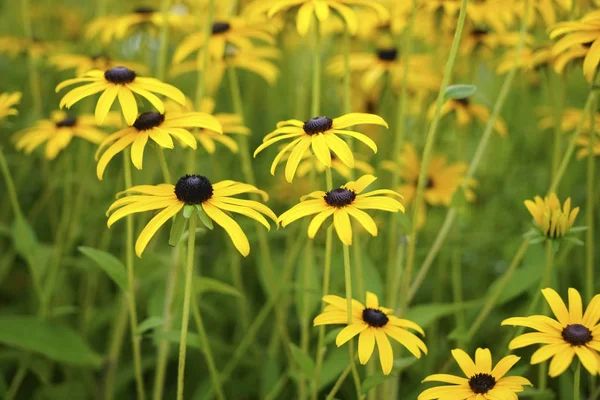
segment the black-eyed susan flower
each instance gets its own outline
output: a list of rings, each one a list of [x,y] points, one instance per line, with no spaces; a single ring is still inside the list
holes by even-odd
[[[13,107],[19,103],[22,96],[22,92],[14,92],[10,93],[4,93],[0,94],[0,121],[9,116],[14,116],[18,115],[18,110]]]
[[[352,7],[354,6],[367,7],[373,9],[381,20],[385,20],[389,18],[389,12],[383,5],[374,1],[366,0],[274,0],[265,3],[261,8],[257,8],[256,12],[266,11],[270,18],[281,12],[284,12],[293,8],[297,8],[296,28],[298,32],[301,36],[305,36],[309,31],[315,16],[321,24],[327,21],[334,13],[338,13],[343,19],[349,32],[353,35],[358,31],[358,19]]]
[[[598,322],[600,318],[600,295],[594,296],[584,313],[580,294],[576,289],[568,288],[569,309],[565,304],[557,292],[550,288],[544,288],[542,292],[557,320],[541,315],[535,315],[527,317],[515,317],[504,320],[501,325],[523,326],[538,331],[531,333],[526,333],[513,339],[509,345],[509,349],[516,349],[535,344],[540,344],[544,345],[533,354],[531,360],[531,364],[537,364],[552,358],[548,372],[551,377],[555,377],[563,373],[569,366],[576,355],[580,362],[592,375],[596,375],[600,370],[600,326]]]
[[[47,55],[52,54],[58,50],[61,46],[59,43],[54,43],[43,41],[38,38],[33,38],[32,40],[22,37],[4,36],[0,36],[0,54],[5,54],[10,57],[16,57],[20,55],[30,54],[32,58],[37,59]]]
[[[60,71],[75,69],[76,75],[78,76],[95,69],[100,70],[105,70],[120,66],[124,66],[143,74],[147,74],[148,70],[145,66],[139,63],[128,61],[116,60],[104,54],[89,55],[68,53],[64,53],[51,56],[48,60],[50,64],[54,65]]]
[[[560,201],[554,192],[542,199],[539,195],[534,197],[534,201],[525,199],[524,204],[532,216],[537,227],[543,236],[550,239],[561,238],[567,235],[571,229],[579,212],[579,207],[571,208],[571,199],[567,198],[562,207]]]
[[[222,59],[226,51],[228,43],[241,51],[250,51],[254,46],[252,40],[257,40],[265,44],[275,45],[275,40],[271,34],[266,29],[265,25],[259,25],[249,24],[245,19],[236,16],[235,18],[218,20],[213,23],[208,46],[208,50],[211,57],[217,59]],[[173,56],[173,64],[179,64],[191,54],[203,48],[205,40],[205,33],[201,31],[189,35],[180,43]]]
[[[227,134],[238,134],[247,136],[251,134],[251,130],[242,124],[242,118],[240,115],[231,113],[218,113],[214,114],[215,102],[213,98],[206,98],[202,100],[199,111],[206,114],[213,115],[222,127],[222,133],[204,128],[193,131],[193,135],[209,154],[213,154],[216,150],[216,146],[215,142],[222,144],[235,154],[239,151],[239,147],[236,141]],[[185,107],[171,101],[166,103],[167,112],[173,111],[178,112],[190,112],[195,109],[193,104],[189,98]]]
[[[394,191],[386,189],[381,189],[366,193],[362,193],[366,187],[373,183],[377,178],[372,175],[365,175],[354,181],[350,182],[336,189],[328,191],[315,191],[302,198],[301,202],[282,214],[278,219],[283,227],[305,216],[317,214],[311,221],[308,228],[308,236],[312,239],[327,218],[332,217],[334,226],[340,241],[349,247],[352,243],[352,229],[350,215],[373,236],[377,236],[378,230],[374,221],[364,210],[381,210],[391,212],[405,212],[404,206],[397,200],[387,196],[403,197]]]
[[[298,166],[296,174],[299,177],[307,176],[313,168],[314,168],[317,173],[323,173],[328,167],[321,163],[313,163],[313,156],[312,152],[307,152]],[[337,172],[339,175],[348,180],[352,179],[353,170],[346,165],[333,153],[331,153],[331,169]],[[360,155],[355,155],[355,159],[354,170],[355,170],[363,174],[374,174],[375,170],[369,163],[359,158],[364,158]]]
[[[393,366],[394,357],[392,348],[388,336],[400,343],[416,358],[420,358],[422,353],[427,354],[427,348],[424,342],[417,336],[407,329],[415,330],[424,336],[424,330],[417,324],[409,320],[399,318],[393,315],[393,309],[381,307],[377,297],[374,293],[366,292],[366,306],[356,300],[352,300],[352,320],[349,324],[348,317],[347,300],[339,296],[329,295],[323,297],[323,301],[328,304],[322,313],[315,318],[313,322],[314,326],[336,324],[348,324],[345,328],[340,331],[336,338],[336,345],[340,347],[358,334],[358,353],[361,364],[366,364],[372,356],[376,342],[383,374],[389,375]]]
[[[553,54],[558,55],[574,47],[578,47],[582,46],[587,49],[583,65],[583,72],[588,82],[592,82],[600,63],[600,11],[597,10],[589,13],[578,21],[569,21],[557,23],[552,29],[549,36],[553,39],[563,36],[555,44],[553,48]]]
[[[100,145],[96,155],[98,159],[97,170],[97,176],[101,181],[105,168],[115,155],[131,145],[131,161],[137,169],[142,169],[145,146],[150,138],[160,147],[172,149],[174,145],[172,137],[176,138],[182,145],[196,149],[196,138],[189,132],[188,128],[205,128],[222,134],[221,124],[210,114],[193,112],[187,113],[174,113],[144,112],[137,117],[132,126],[123,129],[107,137]]]
[[[51,118],[39,121],[33,126],[25,129],[16,133],[14,137],[15,145],[18,150],[24,150],[26,154],[29,154],[46,141],[46,145],[44,154],[45,158],[50,160],[55,159],[59,152],[68,146],[73,137],[78,137],[95,144],[101,143],[108,135],[98,128],[94,116],[90,115],[85,115],[75,116],[69,115],[63,111],[57,111],[52,113]],[[108,124],[112,126],[118,126],[121,122],[119,116],[113,114],[108,117]]]
[[[443,117],[451,113],[454,113],[456,117],[456,123],[461,127],[465,127],[471,125],[475,119],[484,124],[490,119],[490,112],[488,108],[483,105],[474,103],[467,98],[462,99],[451,99],[445,102],[442,107],[440,117]],[[508,135],[507,127],[503,119],[498,117],[494,124],[494,129],[500,136],[505,137]],[[435,111],[435,104],[432,104],[429,110],[429,118],[433,118]]]
[[[377,153],[377,147],[374,141],[364,134],[344,129],[352,126],[362,124],[373,124],[388,127],[387,123],[380,117],[374,114],[350,113],[334,119],[322,116],[313,118],[305,122],[295,119],[279,122],[276,130],[263,137],[263,142],[254,153],[254,157],[264,149],[283,140],[292,139],[276,156],[271,167],[271,174],[274,175],[276,167],[286,153],[290,152],[285,169],[285,176],[288,182],[292,182],[299,163],[306,152],[311,148],[318,161],[331,168],[331,152],[335,153],[340,160],[350,168],[354,168],[354,157],[348,145],[338,136],[348,136],[356,139],[370,147],[373,152]]]
[[[513,49],[505,52],[498,65],[496,71],[499,74],[505,74],[515,67],[528,72],[533,71],[545,65],[552,65],[555,59],[552,53],[551,46],[542,46],[533,48],[528,46],[519,50]]]
[[[563,111],[560,123],[560,130],[564,133],[575,131],[583,116],[583,110],[581,109],[568,107]],[[556,120],[553,107],[541,107],[535,111],[542,116],[538,123],[538,127],[542,130],[553,129],[555,128]],[[591,118],[590,117],[584,119],[582,127],[582,133],[589,133],[591,128]],[[600,132],[600,113],[595,113],[594,120],[594,124],[596,132]]]
[[[138,77],[134,71],[122,66],[118,66],[104,71],[100,70],[92,70],[79,77],[64,81],[56,87],[56,92],[74,84],[85,83],[64,95],[60,102],[60,107],[70,108],[74,104],[86,97],[102,92],[95,109],[95,116],[98,124],[102,124],[114,101],[118,98],[123,114],[128,125],[133,125],[138,115],[138,107],[134,93],[140,95],[151,103],[160,113],[164,113],[164,104],[154,93],[163,95],[183,105],[185,104],[185,95],[177,88],[153,78]]]
[[[194,206],[196,210],[225,229],[237,250],[245,257],[250,253],[250,246],[246,236],[236,221],[226,214],[226,212],[236,213],[250,217],[270,229],[270,223],[263,217],[262,213],[276,222],[276,215],[265,205],[257,201],[236,198],[231,196],[246,193],[259,193],[265,202],[269,196],[263,191],[251,185],[228,180],[223,181],[213,184],[206,177],[198,175],[185,175],[179,179],[176,185],[168,184],[134,186],[117,195],[128,194],[129,196],[120,198],[111,205],[107,212],[110,216],[107,223],[109,228],[117,221],[130,214],[155,210],[162,210],[151,219],[139,235],[135,245],[136,254],[140,257],[147,245],[158,229],[179,212],[186,206]]]
[[[428,169],[423,199],[428,204],[432,206],[450,206],[454,196],[459,189],[464,190],[466,201],[474,201],[475,195],[472,189],[477,183],[473,180],[466,181],[465,177],[468,166],[465,162],[448,163],[447,157],[440,155],[434,155]],[[403,182],[397,190],[404,198],[405,204],[410,204],[415,197],[421,166],[421,161],[413,146],[407,143],[396,161],[383,161],[380,167],[394,173],[398,173]],[[417,217],[417,226],[423,226],[426,216],[426,207],[420,207],[420,213]]]
[[[494,368],[491,353],[489,349],[477,348],[474,362],[467,353],[460,349],[452,350],[452,355],[467,378],[446,374],[436,374],[426,377],[422,382],[439,382],[451,384],[427,389],[418,396],[418,400],[442,400],[446,399],[459,400],[514,400],[519,397],[515,394],[524,391],[523,386],[533,386],[526,378],[518,376],[505,376],[521,357],[510,355],[500,360]]]

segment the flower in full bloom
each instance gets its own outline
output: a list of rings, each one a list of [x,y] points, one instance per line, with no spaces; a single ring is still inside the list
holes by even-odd
[[[527,317],[515,317],[504,320],[501,325],[510,325],[531,328],[538,332],[526,333],[515,338],[509,344],[509,349],[516,349],[535,344],[543,344],[532,356],[531,363],[537,364],[552,358],[549,368],[549,376],[555,377],[563,373],[569,366],[576,355],[581,363],[592,375],[596,375],[600,370],[600,323],[600,295],[594,295],[584,313],[581,296],[575,288],[569,288],[568,293],[569,307],[567,307],[557,292],[550,288],[544,288],[542,292],[557,320],[541,315],[535,315]]]
[[[374,293],[366,292],[366,306],[356,300],[352,300],[352,321],[348,322],[347,300],[339,296],[329,295],[323,297],[323,301],[328,304],[322,313],[314,319],[313,325],[347,324],[345,328],[340,331],[336,338],[336,345],[340,347],[358,334],[358,349],[359,361],[364,365],[369,361],[377,344],[381,366],[384,374],[388,375],[392,370],[394,358],[392,348],[388,336],[400,343],[416,358],[420,358],[422,353],[427,354],[427,348],[424,342],[417,336],[407,329],[414,330],[424,336],[424,331],[419,325],[409,320],[399,318],[393,315],[393,310],[379,305],[378,297]]]

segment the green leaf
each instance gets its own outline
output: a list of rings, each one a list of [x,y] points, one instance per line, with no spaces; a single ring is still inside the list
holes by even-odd
[[[41,354],[57,362],[72,365],[98,367],[102,366],[102,357],[89,347],[76,332],[67,327],[34,317],[18,316],[2,316],[0,320],[0,343],[12,347]]]
[[[195,206],[193,205],[185,205],[183,209],[183,214],[185,218],[185,219],[189,219],[194,211],[195,211]]]
[[[365,395],[373,388],[383,383],[394,376],[392,375],[385,375],[380,373],[372,375],[366,377],[361,386],[361,392]]]
[[[402,228],[408,233],[411,229],[411,221],[409,217],[403,212],[397,212],[396,214],[395,212],[395,217]]]
[[[168,332],[161,332],[156,335],[157,340],[166,340],[172,343],[180,344],[181,332],[179,331],[170,331]],[[200,338],[198,334],[190,332],[188,332],[186,342],[186,347],[192,348],[198,350],[203,351],[203,347],[201,344]]]
[[[532,239],[529,242],[529,244],[538,244],[543,242],[547,239],[543,236],[539,236],[539,237]]]
[[[454,304],[438,303],[433,303],[424,305],[420,305],[410,308],[406,314],[405,318],[410,320],[418,324],[424,328],[428,326],[440,318],[453,314],[457,311],[463,309],[473,307],[480,305],[480,301],[474,301],[472,302],[458,303]]]
[[[345,345],[344,347],[329,346],[327,350],[326,356],[321,369],[321,375],[319,381],[319,390],[333,383],[348,365],[349,361],[349,355],[348,350]]]
[[[197,293],[214,292],[232,296],[242,298],[243,296],[237,289],[230,285],[215,279],[204,277],[194,277],[194,287]]]
[[[164,319],[161,317],[154,316],[156,317],[151,317],[145,320],[138,325],[136,332],[137,335],[141,335],[147,331],[151,330],[164,324]]]
[[[111,254],[106,252],[88,247],[82,246],[79,247],[79,251],[92,260],[118,285],[120,289],[126,292],[128,288],[128,280],[125,266],[115,257]]]
[[[444,100],[453,99],[463,99],[472,96],[477,90],[476,86],[467,84],[457,84],[455,85],[451,85],[447,87],[444,96]]]
[[[33,264],[38,244],[37,238],[35,232],[28,222],[23,217],[17,217],[13,223],[12,230],[14,245],[18,253],[31,264]]]
[[[313,376],[315,367],[312,359],[296,345],[290,342],[290,347],[293,357],[302,370],[306,376],[311,377]]]
[[[573,227],[569,229],[569,234],[582,232],[587,230],[589,228],[586,226],[576,226],[578,227]]]
[[[178,212],[172,222],[169,239],[169,245],[174,247],[178,244],[185,229],[186,225],[186,219],[182,212]]]
[[[580,239],[572,236],[565,236],[563,239],[564,241],[573,243],[574,244],[580,246],[584,246],[585,243]]]
[[[201,221],[208,229],[213,230],[214,228],[213,221],[206,214],[200,204],[195,206],[196,207],[197,213]]]
[[[341,331],[344,328],[337,328],[330,330],[326,335],[323,342],[326,344],[333,343],[335,340],[337,336]]]

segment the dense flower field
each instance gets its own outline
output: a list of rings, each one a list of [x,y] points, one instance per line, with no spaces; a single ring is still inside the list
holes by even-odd
[[[130,0],[13,0],[0,4],[0,170],[3,206],[0,212],[0,397],[7,399],[326,399],[509,400],[520,399],[600,400],[600,291],[596,244],[599,193],[595,156],[600,154],[600,0]]]

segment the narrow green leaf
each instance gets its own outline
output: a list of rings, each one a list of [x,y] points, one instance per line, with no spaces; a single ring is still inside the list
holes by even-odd
[[[151,330],[160,326],[164,324],[164,319],[161,317],[154,316],[156,317],[151,317],[145,320],[138,325],[136,332],[137,335],[141,335],[147,331]]]
[[[65,326],[55,324],[49,321],[34,317],[20,316],[1,316],[0,321],[0,343],[12,347],[41,354],[57,362],[72,365],[100,367],[102,363],[102,357],[90,348],[76,332]]]
[[[584,246],[585,243],[580,239],[573,236],[566,236],[562,239],[565,241],[570,242],[576,245],[580,246]]]
[[[214,292],[232,296],[242,298],[243,296],[237,289],[230,285],[215,279],[204,277],[194,277],[194,287],[197,293]]]
[[[185,205],[183,209],[183,214],[186,219],[189,219],[194,211],[195,209],[196,208],[192,205]]]
[[[171,331],[169,332],[161,332],[156,335],[157,340],[166,340],[172,343],[180,344],[181,332],[179,331]],[[188,332],[186,340],[186,347],[192,348],[198,350],[203,351],[203,347],[202,347],[199,335],[195,333]]]
[[[34,257],[38,244],[37,238],[35,232],[28,222],[23,217],[17,217],[13,223],[12,230],[14,245],[18,253],[30,263],[34,263]]]
[[[214,229],[214,225],[212,219],[209,218],[204,211],[201,206],[202,205],[196,205],[195,208],[196,206],[197,213],[201,221],[208,229],[212,230]]]
[[[306,376],[312,377],[314,373],[314,363],[312,359],[303,351],[299,347],[292,343],[290,343],[290,347],[293,357],[302,370]]]
[[[172,222],[169,239],[169,245],[174,247],[178,244],[185,229],[186,225],[186,219],[182,212],[177,213],[177,214]]]
[[[366,377],[361,386],[361,392],[365,395],[373,388],[383,383],[392,377],[392,375],[386,375],[380,373],[372,375]]]
[[[444,96],[445,100],[452,99],[463,99],[469,97],[475,93],[477,89],[476,86],[467,84],[457,84],[448,86],[445,92]]]
[[[124,265],[115,257],[111,254],[106,252],[88,247],[82,246],[79,247],[79,251],[92,260],[118,285],[121,290],[126,291],[128,287],[126,269]]]

